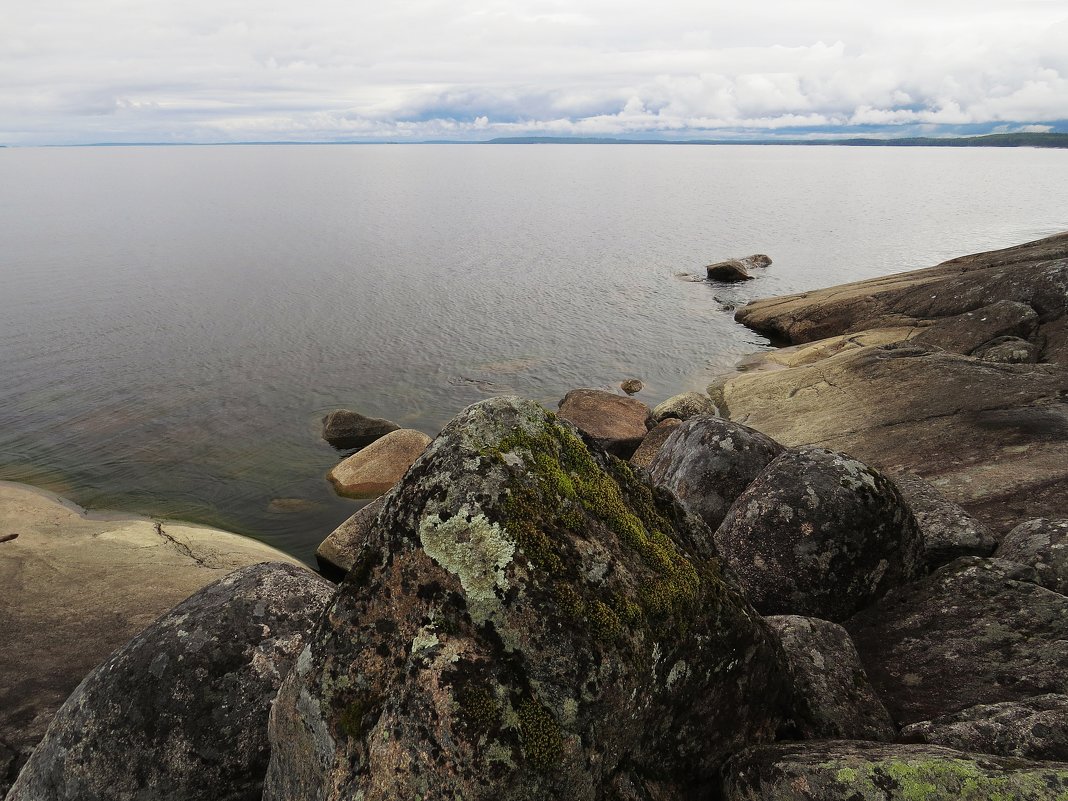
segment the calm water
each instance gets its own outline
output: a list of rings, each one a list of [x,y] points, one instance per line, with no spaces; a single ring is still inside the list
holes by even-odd
[[[1042,150],[608,146],[284,146],[266,147],[6,149],[0,157],[0,478],[41,483],[91,507],[125,509],[210,523],[249,533],[307,560],[320,540],[359,505],[334,496],[323,476],[339,457],[318,437],[318,420],[325,411],[344,405],[433,434],[461,408],[492,393],[513,391],[552,404],[570,387],[607,386],[634,375],[647,383],[640,397],[652,404],[678,391],[701,387],[765,340],[736,325],[720,304],[895,272],[1068,229],[1068,152]],[[766,251],[775,264],[740,289],[685,282],[675,277],[713,260]]]

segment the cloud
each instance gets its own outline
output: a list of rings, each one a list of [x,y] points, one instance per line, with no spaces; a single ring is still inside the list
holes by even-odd
[[[0,141],[17,144],[107,141],[214,141],[478,138],[517,133],[620,135],[665,132],[680,136],[736,130],[771,132],[809,126],[844,127],[1050,123],[1068,116],[1068,24],[1061,0],[998,0],[991,2],[888,0],[876,7],[839,0],[760,0],[742,5],[721,0],[663,0],[658,4],[625,0],[409,0],[396,4],[372,4],[364,0],[310,0],[300,5],[246,0],[95,0],[39,0],[8,7],[0,40]]]

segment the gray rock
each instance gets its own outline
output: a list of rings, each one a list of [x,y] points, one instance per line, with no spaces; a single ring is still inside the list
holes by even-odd
[[[629,461],[632,466],[642,468],[648,468],[664,443],[682,422],[676,418],[668,418],[661,422],[648,433]]]
[[[329,600],[334,586],[306,569],[278,563],[266,563],[237,570],[187,599],[113,654],[78,686],[56,715],[44,737],[17,779],[6,801],[72,801],[173,800],[234,801],[259,797],[269,755],[266,731],[269,708],[281,682],[304,645],[304,639]]]
[[[872,688],[848,633],[840,625],[820,619],[790,615],[767,617],[766,621],[779,637],[787,656],[798,702],[799,722],[805,739],[846,739],[892,741],[897,732],[888,712]]]
[[[568,392],[559,403],[559,417],[576,426],[583,435],[599,447],[622,459],[629,459],[640,445],[652,424],[649,407],[638,400],[595,389],[577,389]]]
[[[784,449],[772,439],[748,427],[712,416],[699,416],[683,423],[662,445],[648,467],[652,484],[672,491],[690,511],[699,515],[713,532],[718,528],[732,503],[746,488]]]
[[[368,417],[357,412],[345,409],[338,409],[324,416],[322,423],[322,438],[337,449],[362,448],[391,432],[401,429],[397,424],[385,419]]]
[[[1000,300],[979,309],[940,319],[933,324],[920,330],[913,340],[914,343],[930,345],[959,354],[970,354],[977,348],[998,337],[1011,336],[1026,339],[1035,334],[1039,323],[1039,316],[1030,305],[1012,300]]]
[[[975,754],[930,745],[869,743],[853,741],[825,741],[775,744],[750,748],[732,759],[724,782],[723,801],[1009,801],[1059,801],[1068,791],[1068,765]]]
[[[917,523],[894,484],[873,468],[839,453],[823,449],[804,449],[780,454],[735,500],[715,534],[716,548],[739,577],[749,599],[762,614],[802,614],[839,622],[885,594],[890,589],[918,577],[924,570],[923,542]]]
[[[706,529],[665,493],[656,493],[636,478],[627,464],[588,448],[574,431],[533,402],[500,397],[471,406],[450,423],[386,500],[364,557],[354,566],[279,695],[271,717],[272,758],[263,800],[357,798],[367,801],[421,797],[507,800],[540,798],[601,799],[607,786],[647,792],[651,775],[664,797],[693,798],[692,788],[707,786],[728,754],[749,743],[772,738],[788,709],[789,677],[778,642],[713,559]]]
[[[893,476],[893,481],[917,520],[923,539],[928,568],[933,569],[948,563],[961,556],[990,556],[997,546],[997,542],[988,526],[976,520],[965,512],[960,506],[948,499],[927,481],[912,473],[902,473]]]
[[[1006,560],[963,557],[912,585],[899,588],[845,623],[872,683],[898,724],[909,724],[950,714],[975,705],[1020,700],[1043,693],[1068,693],[1068,598],[1039,586],[1034,569]]]
[[[900,733],[900,741],[927,743],[974,752],[1041,760],[1068,762],[1068,695],[1047,694],[1021,701],[975,706],[957,713],[906,726]]]
[[[687,392],[673,396],[654,407],[652,413],[653,419],[658,422],[671,418],[686,420],[699,415],[716,415],[716,406],[706,394],[695,392]]]
[[[984,361],[1009,364],[1022,363],[1037,363],[1040,356],[1040,348],[1033,343],[1015,336],[1002,336],[991,340],[975,349],[971,355]]]
[[[351,569],[368,539],[370,527],[383,505],[383,495],[363,507],[345,521],[320,544],[316,551],[316,559],[321,571],[330,579],[340,581]]]
[[[750,280],[753,276],[749,275],[749,270],[763,268],[768,266],[773,262],[766,254],[756,254],[740,259],[730,259],[705,266],[708,280],[728,282],[733,282],[745,280]]]
[[[1022,523],[1011,530],[1002,541],[995,554],[999,558],[1015,561],[1032,567],[1036,570],[1039,583],[1046,588],[1068,596],[1068,519],[1050,520],[1039,518]]]

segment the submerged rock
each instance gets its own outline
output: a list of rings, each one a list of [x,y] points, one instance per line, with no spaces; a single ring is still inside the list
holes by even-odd
[[[850,741],[828,741],[805,743],[783,743],[751,748],[732,759],[724,786],[723,801],[923,801],[1058,801],[1068,793],[1068,765],[974,754],[928,745],[881,744]]]
[[[368,543],[278,697],[271,718],[272,759],[264,800],[358,798],[368,801],[416,797],[481,799],[592,798],[633,790],[681,799],[700,798],[727,755],[748,743],[771,739],[790,704],[788,671],[774,637],[720,568],[709,547],[709,533],[669,497],[638,481],[627,464],[587,449],[575,431],[532,402],[501,397],[471,406],[452,421],[387,499]]]
[[[1018,525],[1005,536],[996,553],[996,557],[1025,564],[1036,570],[1039,583],[1046,588],[1068,596],[1068,520],[1050,520],[1038,518]]]
[[[80,684],[56,715],[44,737],[16,781],[6,801],[91,801],[95,800],[215,801],[259,798],[268,760],[267,723],[269,709],[283,677],[288,673],[311,628],[329,600],[334,586],[306,569],[276,562],[242,568],[197,592],[113,654]]]
[[[736,499],[715,534],[715,544],[729,566],[736,572],[751,603],[764,614],[801,614],[839,622],[883,595],[890,589],[914,579],[924,571],[923,542],[917,523],[892,482],[874,469],[843,454],[823,449],[806,449],[780,454]]]
[[[699,415],[716,415],[716,406],[706,394],[695,392],[686,392],[674,396],[664,401],[653,408],[652,413],[653,419],[658,422],[671,418],[686,420]]]
[[[370,533],[370,527],[383,505],[383,497],[379,497],[363,507],[345,521],[320,544],[316,551],[317,562],[322,572],[329,578],[340,580],[353,566],[362,548],[367,541]]]
[[[799,721],[805,738],[892,741],[896,734],[896,729],[886,709],[872,688],[848,633],[840,625],[820,619],[790,615],[767,617],[766,621],[778,635],[788,658],[798,703]]]
[[[369,417],[348,409],[338,409],[324,416],[322,423],[322,438],[337,449],[362,448],[401,427],[389,420]]]
[[[713,532],[718,528],[732,503],[746,488],[784,449],[774,440],[746,426],[711,416],[699,416],[682,423],[660,448],[648,467],[652,484],[672,491],[688,509],[702,518]]]
[[[667,418],[661,422],[648,433],[629,461],[632,466],[643,468],[648,468],[664,443],[681,423],[682,421],[676,418]]]
[[[646,435],[652,422],[649,407],[638,400],[595,389],[578,389],[568,392],[559,403],[559,416],[577,427],[589,440],[610,453],[622,459],[629,459],[639,446]]]
[[[955,503],[949,500],[927,481],[912,473],[902,473],[893,476],[893,481],[917,520],[923,539],[928,568],[932,569],[948,563],[961,556],[990,556],[998,545],[988,526],[974,519]]]
[[[394,486],[431,441],[430,437],[418,431],[410,429],[400,429],[385,436],[343,461],[329,472],[328,477],[339,495],[356,498],[376,497],[386,492]]]

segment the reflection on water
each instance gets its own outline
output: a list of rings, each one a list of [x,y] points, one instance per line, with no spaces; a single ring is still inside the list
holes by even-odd
[[[127,509],[218,525],[255,535],[302,558],[359,504],[335,497],[323,476],[340,456],[319,439],[318,419],[333,407],[346,406],[433,434],[460,408],[490,395],[513,391],[551,405],[573,386],[612,386],[631,376],[646,383],[638,397],[652,403],[684,389],[699,388],[765,340],[733,323],[730,308],[750,299],[919,267],[956,255],[1016,243],[1068,227],[1068,153],[1036,150],[766,148],[762,147],[328,146],[0,150],[0,478],[42,484],[91,507]],[[680,273],[700,274],[704,263],[755,252],[769,252],[775,263],[752,282],[724,287],[676,279]]]

